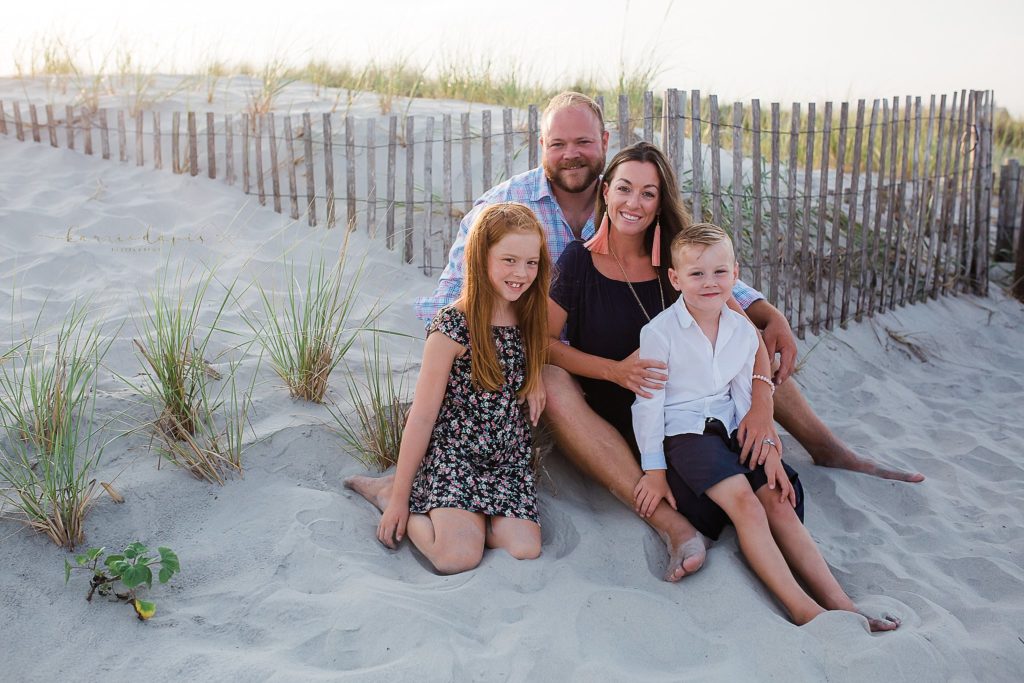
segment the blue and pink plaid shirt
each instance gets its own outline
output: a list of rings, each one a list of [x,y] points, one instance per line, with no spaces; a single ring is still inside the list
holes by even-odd
[[[417,299],[414,305],[416,317],[425,322],[430,322],[440,309],[454,302],[460,294],[463,280],[464,251],[469,229],[484,206],[496,203],[511,201],[522,203],[533,211],[547,232],[547,245],[551,259],[556,262],[568,244],[577,239],[565,218],[553,194],[541,166],[513,177],[489,190],[476,201],[472,210],[465,215],[450,251],[448,263],[441,275],[434,295]],[[761,293],[741,282],[737,282],[732,294],[744,310],[756,301],[764,298]],[[595,229],[593,215],[581,230],[581,239],[586,240],[593,236]]]

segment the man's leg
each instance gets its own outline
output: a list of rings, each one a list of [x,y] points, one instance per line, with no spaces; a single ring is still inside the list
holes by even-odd
[[[558,447],[580,471],[606,488],[630,509],[634,508],[633,490],[643,474],[629,447],[618,431],[590,409],[576,380],[566,370],[546,364],[543,376],[547,400],[544,417],[551,429]],[[665,577],[668,581],[676,581],[700,568],[705,558],[705,540],[684,517],[662,501],[652,516],[643,520],[653,527],[666,544],[669,554],[669,564]]]
[[[774,417],[810,454],[816,465],[850,470],[888,479],[910,482],[919,482],[924,480],[923,474],[888,468],[871,459],[860,456],[840,441],[813,411],[794,381],[790,379],[777,388],[774,399]]]

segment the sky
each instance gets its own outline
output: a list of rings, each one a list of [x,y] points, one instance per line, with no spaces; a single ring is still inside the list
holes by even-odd
[[[996,104],[1024,117],[1024,88],[1015,72],[1024,21],[1024,0],[864,0],[842,3],[825,0],[728,0],[516,0],[506,3],[459,0],[359,0],[305,0],[265,10],[239,3],[185,0],[159,5],[134,1],[98,0],[87,4],[50,0],[42,5],[26,2],[8,3],[0,29],[0,75],[14,75],[18,58],[24,61],[47,36],[60,36],[78,49],[84,63],[98,64],[119,47],[128,50],[138,64],[164,72],[187,72],[215,59],[259,63],[276,59],[301,64],[311,58],[360,62],[404,56],[421,65],[435,63],[445,54],[476,60],[486,55],[499,66],[511,64],[543,81],[593,73],[612,81],[620,65],[658,64],[654,88],[700,89],[726,100],[817,101],[949,93],[961,89],[994,89]]]

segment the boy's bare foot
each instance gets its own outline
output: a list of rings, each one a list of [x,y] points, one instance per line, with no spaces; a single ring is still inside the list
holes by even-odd
[[[381,511],[385,509],[390,498],[393,481],[393,473],[381,477],[353,476],[343,481],[343,485],[362,496]]]
[[[706,558],[707,540],[703,535],[695,531],[695,535],[670,534],[659,532],[659,535],[665,543],[669,554],[668,566],[664,579],[669,582],[676,582],[687,576],[696,572],[702,567]]]

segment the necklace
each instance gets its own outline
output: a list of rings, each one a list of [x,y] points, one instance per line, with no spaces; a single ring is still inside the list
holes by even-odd
[[[632,284],[627,275],[625,270],[614,251],[609,248],[609,252],[613,257],[629,289],[640,308],[645,318],[650,322],[651,318],[636,292]],[[659,275],[655,277],[658,283],[661,306],[661,311],[664,311],[666,307],[662,283]]]

